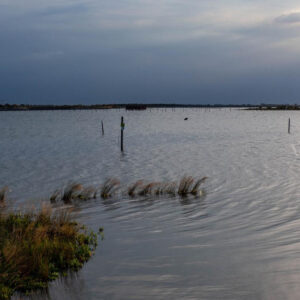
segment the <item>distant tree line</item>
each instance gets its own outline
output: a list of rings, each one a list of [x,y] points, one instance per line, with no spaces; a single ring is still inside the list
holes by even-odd
[[[105,109],[122,109],[120,108],[131,110],[143,110],[149,108],[224,108],[228,107],[237,108],[246,108],[252,110],[300,110],[300,106],[296,104],[291,105],[287,104],[265,104],[263,103],[259,105],[247,104],[236,105],[234,104],[154,104],[129,103],[125,104],[101,104],[85,105],[81,104],[73,105],[42,105],[20,104],[0,104],[0,111],[23,111],[46,110],[82,110]]]
[[[175,107],[181,108],[190,107],[211,108],[234,107],[255,107],[249,104],[247,105],[238,105],[206,104],[142,104],[138,103],[116,104],[103,104],[85,105],[81,104],[73,105],[42,105],[20,104],[11,104],[5,103],[7,104],[0,104],[0,110],[5,111],[9,110],[10,111],[16,111],[39,110],[80,110],[103,109],[117,109],[121,108],[141,110],[148,108],[177,108]]]

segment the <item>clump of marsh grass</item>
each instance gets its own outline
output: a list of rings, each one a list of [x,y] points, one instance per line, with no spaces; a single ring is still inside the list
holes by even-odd
[[[163,194],[164,192],[164,188],[166,184],[162,183],[157,183],[157,185],[155,187],[154,191],[154,195],[158,196]]]
[[[134,197],[136,194],[136,190],[143,185],[143,181],[141,180],[138,181],[133,184],[129,186],[128,191],[127,191],[129,196],[132,197]]]
[[[180,180],[179,185],[175,182],[168,182],[164,183],[158,182],[152,182],[145,184],[141,180],[136,182],[130,186],[129,186],[128,190],[128,194],[130,197],[134,197],[137,195],[141,196],[156,195],[156,196],[165,195],[175,196],[178,195],[182,197],[185,197],[189,195],[193,195],[195,196],[200,195],[199,188],[202,183],[204,183],[207,177],[203,177],[197,180],[190,176],[185,176]]]
[[[61,200],[65,203],[70,203],[74,200],[87,200],[98,197],[97,196],[97,190],[95,187],[91,186],[85,187],[78,183],[70,183],[63,191],[60,189],[56,190],[50,197],[50,201],[51,203],[55,203]]]
[[[81,184],[77,183],[70,183],[64,190],[62,197],[62,201],[65,203],[71,203],[72,199],[76,198],[78,196],[79,192],[83,190],[83,186]]]
[[[200,185],[206,181],[207,179],[207,177],[201,177],[203,178],[198,179],[192,188],[190,193],[195,196],[199,195],[200,193],[199,194],[199,189]]]
[[[173,182],[165,184],[164,190],[166,194],[173,196],[177,195],[176,194],[177,185],[176,182]]]
[[[178,192],[177,190],[178,195],[185,197],[186,196],[191,192],[193,181],[194,183],[194,178],[191,176],[184,176],[180,181],[178,188]]]
[[[159,183],[153,182],[147,184],[143,186],[142,186],[138,194],[141,196],[145,196],[150,195],[153,193],[153,189],[157,186],[159,186]]]
[[[165,183],[157,183],[154,190],[154,194],[157,196],[158,196],[162,195],[167,194],[175,196],[176,194],[176,183],[172,182],[169,182]]]
[[[51,203],[55,203],[59,200],[61,199],[61,195],[62,191],[59,189],[55,191],[54,191],[52,195],[50,197],[50,201]]]
[[[101,187],[100,194],[101,198],[106,199],[111,197],[117,190],[120,184],[120,182],[116,179],[112,178],[105,181],[103,185]]]
[[[6,202],[7,196],[8,188],[9,187],[5,186],[1,189],[0,190],[0,206],[4,206]]]
[[[126,191],[129,197],[154,195],[158,196],[163,195],[169,195],[174,197],[177,195],[184,197],[190,195],[199,196],[201,191],[199,189],[201,184],[204,183],[207,177],[203,177],[197,180],[196,180],[191,176],[184,176],[178,184],[175,182],[152,182],[144,184],[142,180],[139,180],[129,186]],[[100,188],[100,191],[92,186],[85,187],[78,183],[70,183],[67,187],[62,190],[57,190],[51,195],[50,200],[51,203],[55,203],[59,201],[63,201],[66,204],[72,203],[73,200],[87,200],[97,198],[98,192],[99,191],[99,195],[103,200],[112,197],[116,193],[120,186],[119,180],[112,178],[106,180]]]
[[[61,273],[65,273],[69,270],[78,271],[91,256],[97,244],[97,237],[95,233],[87,231],[87,229],[71,220],[69,213],[65,210],[58,211],[54,211],[50,208],[44,206],[40,211],[25,213],[15,213],[13,212],[0,214],[0,299],[9,299],[15,291],[27,293],[33,290],[47,287],[49,281],[56,279]]]
[[[92,186],[87,186],[89,187],[83,187],[82,191],[77,195],[77,198],[83,200],[95,199],[97,196],[97,190],[96,188]]]

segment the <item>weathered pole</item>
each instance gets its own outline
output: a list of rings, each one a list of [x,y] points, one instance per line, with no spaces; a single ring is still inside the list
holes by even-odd
[[[124,149],[123,146],[123,133],[125,125],[124,122],[123,115],[121,118],[121,151],[122,153]]]
[[[102,129],[102,135],[104,135],[104,128],[103,121],[101,121]]]
[[[289,117],[288,124],[288,132],[290,135],[290,119]]]

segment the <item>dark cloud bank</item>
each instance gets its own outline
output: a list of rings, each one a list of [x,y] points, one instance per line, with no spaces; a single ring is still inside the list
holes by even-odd
[[[213,15],[208,1],[203,1],[201,9],[196,2],[190,1],[185,7],[181,1],[177,1],[177,6],[169,6],[161,13],[161,7],[157,8],[145,1],[146,7],[118,1],[111,3],[100,1],[55,3],[41,8],[36,1],[30,0],[27,6],[13,5],[8,1],[0,6],[0,103],[63,104],[124,103],[132,102],[151,103],[221,104],[266,103],[300,103],[300,58],[298,54],[300,13],[269,15],[256,19],[249,14],[249,22],[243,22],[244,16],[222,14],[222,8]]]

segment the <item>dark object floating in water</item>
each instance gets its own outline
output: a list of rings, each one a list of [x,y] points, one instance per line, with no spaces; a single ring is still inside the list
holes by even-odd
[[[188,120],[187,116],[185,119],[184,117],[184,120]]]
[[[125,106],[126,110],[146,110],[147,108],[147,106],[146,105],[136,104],[129,104]]]

